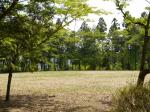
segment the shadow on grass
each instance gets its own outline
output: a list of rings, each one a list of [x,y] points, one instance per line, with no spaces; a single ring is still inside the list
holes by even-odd
[[[68,104],[70,103],[61,102],[59,101],[55,101],[55,96],[41,95],[42,96],[26,95],[17,95],[15,96],[11,96],[11,98],[9,102],[5,102],[4,100],[4,96],[1,96],[0,99],[0,112],[80,112],[84,109],[87,109],[91,106],[76,106],[72,107]]]
[[[9,102],[5,102],[4,100],[1,100],[4,99],[3,95],[0,99],[1,99],[0,101],[0,112],[2,111],[3,112],[21,111],[26,112],[31,111],[35,111],[39,110],[44,111],[43,109],[47,108],[47,107],[49,108],[53,106],[54,106],[54,97],[56,96],[52,96],[44,95],[38,96],[30,95],[32,96],[28,95],[19,95],[15,96],[11,96],[11,98]]]

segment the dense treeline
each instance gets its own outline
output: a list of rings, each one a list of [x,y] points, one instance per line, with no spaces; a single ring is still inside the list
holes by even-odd
[[[137,25],[133,25],[128,28],[127,28],[125,23],[121,24],[120,25],[115,17],[112,21],[111,27],[108,30],[105,21],[101,16],[96,27],[95,25],[95,28],[90,28],[86,22],[84,21],[81,26],[79,30],[77,32],[68,30],[64,28],[57,33],[52,37],[50,39],[42,51],[43,52],[37,52],[37,53],[33,55],[32,59],[28,60],[23,59],[20,61],[25,61],[19,64],[16,70],[17,71],[31,71],[44,70],[138,70],[140,65],[139,59],[140,59],[142,39],[143,32],[142,31]],[[7,72],[7,68],[5,65],[6,61],[2,59],[1,60],[1,72]],[[38,61],[34,60],[34,55],[38,56],[39,55],[40,55]],[[60,25],[62,20],[58,19],[56,24]],[[146,16],[145,12],[141,14],[141,18],[144,16]],[[150,66],[148,61],[147,66]],[[31,66],[30,69],[26,66]],[[16,28],[15,31],[13,32],[16,32]],[[30,41],[33,42],[34,40]],[[33,58],[33,63],[32,61]],[[34,67],[33,65],[34,62]]]
[[[133,25],[129,27],[131,28],[127,28],[125,22],[123,25],[118,23],[116,18],[112,19],[112,24],[110,28],[107,33],[107,27],[105,22],[103,18],[100,18],[96,27],[91,29],[86,22],[83,22],[80,28],[77,32],[74,32],[64,29],[54,36],[55,39],[52,39],[49,45],[47,46],[51,48],[50,52],[45,53],[47,54],[47,58],[50,60],[49,63],[45,63],[41,61],[41,62],[38,66],[40,70],[138,70],[140,65],[141,49],[143,34],[142,30],[136,25]],[[145,13],[142,13],[142,17]],[[149,66],[149,62],[147,63],[148,65],[146,66]]]
[[[32,58],[29,62],[29,60],[21,60],[26,62],[25,67],[24,65],[20,63],[19,67],[17,67],[16,71],[31,71],[31,68],[33,71],[38,70],[138,70],[140,65],[139,59],[140,61],[140,59],[142,39],[143,32],[142,31],[137,25],[133,25],[128,28],[127,28],[125,23],[121,24],[120,25],[115,17],[112,21],[111,27],[107,30],[107,27],[105,21],[101,16],[96,27],[94,28],[90,28],[86,22],[84,21],[81,26],[79,30],[77,32],[68,30],[64,28],[57,33],[52,37],[50,39],[42,51],[43,52],[36,52],[41,54],[34,54],[36,55],[40,55],[40,59],[37,60],[37,61]],[[1,72],[7,72],[7,70],[5,66],[5,60],[1,60]],[[61,20],[59,18],[56,23],[57,25],[61,24]],[[147,16],[145,12],[141,14],[141,19],[145,16]],[[30,70],[27,66],[31,66],[34,62],[34,67],[31,67]],[[148,61],[147,66],[150,66]],[[35,60],[32,63],[32,59]]]
[[[41,58],[42,56],[41,61],[34,61],[35,65],[34,68],[30,67],[34,70],[138,70],[140,65],[139,59],[140,59],[142,39],[143,32],[142,31],[137,25],[132,25],[129,30],[126,26],[126,24],[120,25],[115,17],[112,21],[112,24],[110,28],[107,33],[107,27],[105,22],[103,18],[100,18],[96,27],[91,29],[86,22],[83,22],[80,28],[77,32],[71,31],[66,29],[62,29],[51,38],[46,46],[46,50],[44,50],[40,52]],[[25,67],[30,65],[30,63],[26,61],[26,66],[21,65],[20,66],[16,71],[30,71]],[[5,62],[4,60],[1,64],[1,65],[5,72]],[[57,19],[57,24],[61,23],[61,19]],[[144,14],[143,12],[141,17],[141,19]]]
[[[48,0],[46,1],[40,1],[38,2],[34,1],[30,1],[28,4],[19,2],[13,10],[10,15],[8,15],[1,20],[0,25],[1,40],[0,41],[0,61],[1,59],[0,68],[0,72],[7,72],[11,69],[16,72],[20,71],[27,71],[50,70],[138,70],[140,65],[139,59],[140,60],[143,41],[144,32],[142,28],[135,24],[128,24],[127,19],[124,20],[125,23],[119,24],[116,18],[113,19],[110,27],[108,30],[104,19],[100,16],[99,20],[94,28],[89,27],[85,20],[78,31],[71,31],[65,28],[68,24],[80,17],[84,16],[89,13],[98,13],[96,12],[92,12],[92,9],[83,3],[77,3],[79,10],[76,7],[75,3],[73,2],[66,1],[65,6],[59,7],[57,6],[60,1],[54,1]],[[146,12],[142,12],[140,19],[142,20],[148,16]],[[6,7],[8,2],[1,4],[1,10]],[[150,67],[148,59],[146,66]],[[83,11],[81,13],[81,7]],[[71,5],[72,9],[69,8]]]

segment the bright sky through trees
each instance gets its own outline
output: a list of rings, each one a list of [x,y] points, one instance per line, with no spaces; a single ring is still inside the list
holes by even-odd
[[[115,4],[112,2],[104,1],[106,2],[99,0],[89,0],[88,3],[90,6],[97,7],[99,9],[103,9],[112,13],[113,14],[106,15],[102,15],[102,16],[105,20],[107,24],[108,29],[109,28],[111,24],[111,22],[114,17],[117,18],[117,19],[121,24],[122,20],[122,16],[120,12],[116,10]],[[127,9],[128,10],[129,10],[134,17],[139,17],[142,12],[144,11],[145,7],[149,5],[148,2],[147,2],[144,0],[131,0],[130,4]],[[90,27],[94,27],[97,23],[100,16],[94,15],[90,15],[86,18],[89,19],[93,20],[92,22],[88,22],[88,23]],[[78,30],[81,25],[82,21],[76,21],[76,25],[74,21],[71,25],[70,23],[69,29],[74,30]]]

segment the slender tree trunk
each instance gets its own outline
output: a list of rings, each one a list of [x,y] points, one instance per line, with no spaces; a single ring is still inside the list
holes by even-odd
[[[12,78],[12,68],[10,68],[8,77],[7,88],[6,93],[6,97],[5,101],[9,101],[10,97],[10,91]]]
[[[135,54],[135,61],[134,59],[135,63],[134,62],[135,65],[135,71],[137,67],[137,63],[136,56]]]
[[[79,59],[79,70],[81,70],[81,66],[80,61]]]
[[[74,72],[76,69],[76,65],[74,63],[73,68]]]
[[[54,60],[54,71],[57,71],[56,66],[55,57]]]
[[[84,64],[84,70],[86,70],[86,64]]]
[[[73,62],[72,65],[72,70],[74,70],[73,66]]]

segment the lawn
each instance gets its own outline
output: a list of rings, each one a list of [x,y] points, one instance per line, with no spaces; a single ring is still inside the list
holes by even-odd
[[[111,106],[111,98],[113,93],[119,88],[127,85],[131,83],[135,83],[139,72],[137,71],[61,71],[57,72],[46,72],[24,73],[15,73],[13,76],[11,91],[11,100],[8,104],[3,102],[5,95],[7,78],[7,74],[0,74],[0,112],[2,111],[9,112],[100,112],[109,111],[109,110]],[[149,79],[148,77],[147,80]]]

